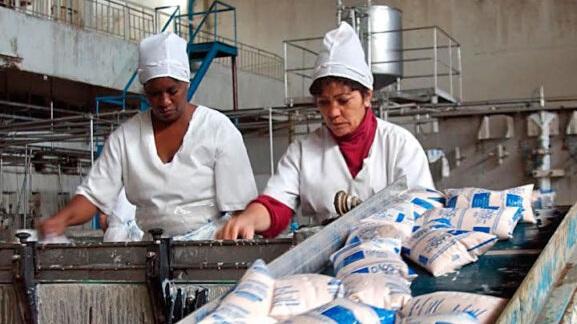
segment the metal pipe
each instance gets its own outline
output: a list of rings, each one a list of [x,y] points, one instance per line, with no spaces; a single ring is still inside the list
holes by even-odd
[[[91,167],[93,166],[94,162],[94,122],[92,114],[90,114],[89,117],[89,122],[90,146],[90,155]]]
[[[463,100],[463,96],[462,77],[462,67],[461,54],[461,50],[460,45],[457,50],[458,50],[457,55],[458,53],[458,61],[459,79],[459,102],[462,102]]]
[[[284,43],[308,53],[314,55],[318,55],[319,53],[315,51],[300,45],[293,44],[289,41],[285,41]],[[319,40],[323,38],[318,38]]]
[[[369,70],[370,71],[372,71],[372,37],[371,9],[370,11],[371,4],[371,0],[367,0],[367,18],[366,16],[367,22],[367,62]]]
[[[433,70],[434,86],[435,96],[438,90],[437,69],[437,28],[433,29],[433,49],[434,63]]]
[[[314,37],[302,38],[286,40],[284,41],[289,43],[296,42],[310,41],[315,40],[321,40],[325,37],[323,36],[319,37]],[[294,46],[296,45],[292,44],[290,45]]]
[[[284,61],[283,59],[284,67],[284,88],[285,100],[285,104],[287,104],[288,96],[288,78],[287,71],[288,67],[287,56],[287,41],[284,41],[283,44],[283,55]]]
[[[272,113],[272,108],[269,107],[268,112],[269,110],[269,140],[270,160],[270,166],[271,176],[275,175],[274,174],[274,159],[273,140],[273,132]]]
[[[237,73],[236,56],[231,56],[231,66],[232,72],[233,102],[233,111],[237,111],[238,109],[238,94]]]
[[[452,57],[452,42],[449,38],[449,46],[448,50],[449,56],[449,72],[450,94],[452,98],[453,96],[453,76]]]
[[[62,113],[74,115],[81,115],[85,113],[69,110],[57,108],[41,106],[37,105],[20,103],[4,100],[0,100],[0,105],[5,105],[20,108],[24,108],[28,109],[44,111],[48,112],[52,111]]]
[[[339,25],[342,19],[342,10],[343,4],[342,0],[337,0],[337,26]]]
[[[4,166],[3,163],[3,159],[1,155],[0,156],[0,212],[4,211],[3,210],[4,186],[4,180],[3,176],[4,170],[3,171]]]
[[[30,210],[30,201],[32,197],[32,165],[31,161],[32,153],[32,148],[30,148],[30,154],[28,160],[28,186],[27,190],[26,211],[25,215],[27,215]],[[24,227],[26,227],[27,223],[24,223]]]

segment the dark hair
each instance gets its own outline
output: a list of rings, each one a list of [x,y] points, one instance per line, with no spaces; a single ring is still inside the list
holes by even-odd
[[[336,82],[334,83],[339,83],[350,88],[354,91],[356,90],[360,92],[363,98],[367,96],[370,90],[359,82],[347,78],[335,76],[327,76],[316,79],[309,88],[309,91],[312,96],[321,96],[323,89],[331,83]]]

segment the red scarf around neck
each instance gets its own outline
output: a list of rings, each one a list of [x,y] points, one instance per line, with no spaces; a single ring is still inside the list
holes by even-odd
[[[371,147],[375,136],[377,124],[377,120],[371,108],[365,110],[366,112],[364,118],[358,127],[352,132],[346,135],[339,137],[334,136],[331,132],[331,134],[337,143],[342,154],[346,162],[348,169],[354,179],[362,168],[364,159],[368,156]]]

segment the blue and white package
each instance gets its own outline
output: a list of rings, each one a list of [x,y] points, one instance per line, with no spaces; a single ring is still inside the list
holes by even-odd
[[[271,308],[269,315],[278,319],[284,319],[305,313],[328,303],[336,299],[344,296],[344,290],[341,280],[328,276],[320,274],[298,274],[276,279]]]
[[[199,323],[215,323],[232,322],[244,319],[268,316],[270,311],[275,281],[263,260],[257,259],[251,266],[242,277],[238,284],[221,302],[217,309]]]
[[[532,193],[534,185],[530,184],[500,191],[496,191],[479,188],[446,189],[445,191],[447,198],[446,208],[471,208],[494,209],[509,207],[519,207],[523,208],[522,222],[535,224],[536,220],[532,208]]]
[[[401,324],[479,324],[481,323],[475,316],[470,313],[464,312],[460,312],[458,313],[451,313],[430,315],[409,317],[403,319]]]
[[[478,256],[482,254],[489,249],[496,243],[497,239],[495,235],[479,232],[460,230],[454,229],[446,219],[440,219],[428,223],[414,233],[404,246],[402,253],[434,275],[437,276],[456,271],[465,265],[476,261]]]
[[[443,193],[430,189],[412,189],[403,193],[394,201],[389,204],[383,210],[369,216],[363,220],[367,222],[372,221],[386,221],[395,224],[406,238],[410,237],[413,230],[414,222],[424,214],[428,210],[444,207],[445,197]]]
[[[414,297],[402,309],[400,314],[404,317],[409,317],[424,316],[460,312],[470,313],[478,319],[480,323],[494,323],[501,312],[506,305],[507,299],[492,296],[469,293],[461,292],[441,291]]]
[[[347,261],[346,264],[341,264],[340,270],[336,273],[336,277],[342,280],[348,276],[357,273],[366,274],[375,273],[399,276],[407,280],[413,280],[417,275],[403,260],[400,256],[394,253],[387,253],[386,256],[374,257],[366,257],[362,256],[354,261]]]
[[[412,297],[410,288],[411,282],[397,275],[388,275],[380,273],[372,273],[368,274],[353,274],[348,276],[343,279],[343,284],[345,288],[345,297],[355,302],[363,303],[371,306],[395,310],[401,309]]]
[[[330,257],[335,273],[340,272],[345,267],[356,262],[368,259],[387,259],[394,258],[400,254],[401,246],[400,242],[394,245],[387,242],[379,241],[369,241],[367,242],[360,242],[346,245],[342,248],[331,255]]]
[[[461,230],[477,231],[496,235],[500,239],[508,239],[512,237],[515,228],[522,215],[522,208],[518,207],[508,207],[504,208],[492,209],[468,208],[437,208],[426,212],[419,220],[416,224],[420,225],[436,219],[445,219],[449,221],[452,227]]]
[[[345,245],[374,241],[400,248],[402,242],[405,237],[397,225],[393,223],[365,220],[361,220],[361,222],[352,230],[347,239]]]
[[[353,302],[344,298],[340,298],[311,312],[294,317],[282,323],[289,324],[346,324],[394,324],[396,319],[396,311],[378,308],[358,303]]]
[[[432,189],[428,189],[414,188],[416,189],[411,189],[401,195],[405,199],[410,202],[415,206],[415,210],[416,214],[421,215],[428,210],[435,208],[441,208],[445,206],[446,200],[446,196],[442,192]]]
[[[411,202],[398,198],[397,201],[390,204],[384,209],[373,214],[363,219],[362,222],[374,222],[394,224],[403,236],[403,238],[407,238],[411,236],[412,230],[414,223],[414,206]]]

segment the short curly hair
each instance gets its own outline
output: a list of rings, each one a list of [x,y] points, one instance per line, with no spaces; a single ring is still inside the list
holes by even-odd
[[[369,89],[358,82],[347,78],[335,76],[327,76],[316,79],[309,88],[309,91],[312,96],[320,96],[324,88],[331,83],[335,82],[350,87],[352,91],[358,90],[361,94],[364,99],[369,93],[370,89]]]

